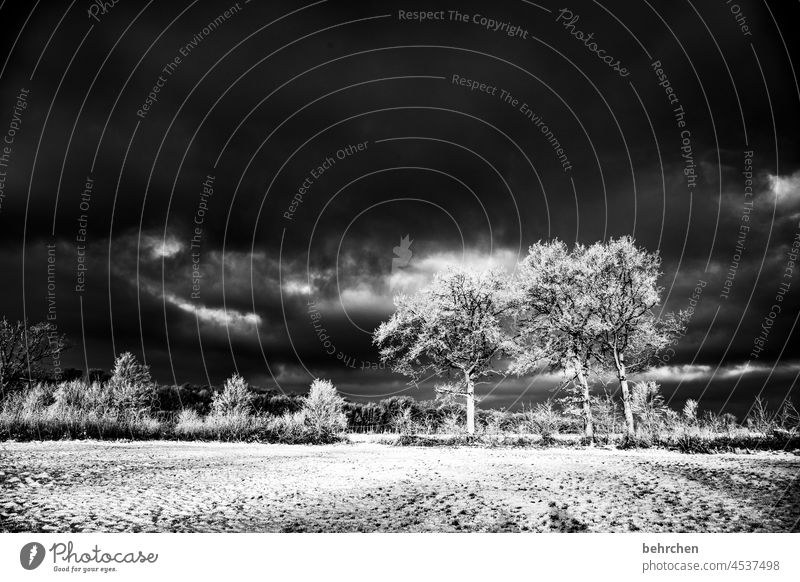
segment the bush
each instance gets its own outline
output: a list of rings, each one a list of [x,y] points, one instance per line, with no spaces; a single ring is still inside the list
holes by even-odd
[[[85,414],[92,414],[99,417],[106,416],[116,416],[117,411],[115,404],[113,390],[109,386],[95,382],[88,384],[80,380],[59,383],[53,394],[53,406],[54,412],[64,412],[73,411]]]
[[[319,444],[335,442],[340,439],[340,433],[346,428],[346,419],[342,410],[343,402],[329,381],[315,381],[310,394],[306,399],[302,410],[278,415],[254,414],[243,407],[224,408],[221,404],[216,404],[215,411],[205,417],[190,409],[180,412],[175,425],[174,434],[178,439],[275,442],[290,444]],[[241,383],[235,382],[222,391],[241,395]]]
[[[463,414],[459,411],[449,411],[441,420],[439,427],[442,434],[449,435],[460,435],[466,432],[465,425],[465,420],[466,414]]]
[[[503,433],[506,429],[510,428],[505,411],[501,410],[480,410],[476,417],[476,423],[485,435],[498,435]]]
[[[401,434],[410,434],[416,431],[416,425],[412,417],[412,411],[411,407],[407,407],[396,413],[391,420],[391,423],[395,431]]]
[[[215,394],[212,401],[211,409],[212,415],[246,415],[252,412],[254,396],[244,378],[240,374],[235,374],[225,382],[223,390],[219,393]]]
[[[788,433],[793,435],[800,432],[800,412],[791,401],[785,400],[782,405],[776,417],[776,421],[780,429]]]
[[[113,395],[113,404],[119,414],[127,416],[138,416],[153,409],[155,404],[158,390],[149,373],[149,367],[138,362],[133,354],[127,352],[120,355],[115,361],[114,367],[111,378],[108,383]]]
[[[528,431],[541,436],[544,442],[552,441],[560,429],[562,422],[562,414],[556,408],[553,400],[548,400],[544,402],[536,404],[533,408],[527,411],[525,415],[525,427]]]
[[[623,420],[619,404],[607,393],[600,397],[592,397],[591,404],[595,430],[598,435],[603,434],[607,441],[613,435],[623,431]]]
[[[241,375],[235,374],[225,381],[222,391],[213,395],[209,414],[203,418],[195,409],[184,409],[178,416],[174,430],[177,438],[188,439],[230,441],[244,441],[261,440],[268,424],[268,418],[253,414],[253,403],[254,395]]]
[[[14,398],[9,399],[8,404],[12,407],[16,407],[20,415],[30,418],[38,414],[44,409],[52,405],[55,401],[54,389],[52,385],[42,384],[36,384],[30,389],[22,391],[13,395]],[[13,400],[17,400],[16,404]]]
[[[685,422],[692,425],[696,424],[698,420],[698,402],[693,399],[687,399],[685,403],[682,411],[682,415]]]
[[[275,441],[288,444],[313,444],[323,442],[315,439],[315,435],[309,429],[305,412],[301,410],[297,412],[285,414],[277,417],[273,417],[269,425],[269,436]]]
[[[709,440],[697,434],[684,433],[678,435],[674,442],[676,448],[681,452],[685,453],[698,454],[710,453]]]
[[[767,407],[767,402],[760,397],[757,397],[751,410],[750,414],[747,419],[747,426],[752,430],[767,436],[772,434],[776,426],[776,416],[770,412]]]
[[[631,395],[631,408],[638,425],[642,431],[653,434],[659,430],[659,425],[663,419],[666,408],[659,384],[653,381],[637,382],[632,386]]]
[[[310,391],[304,402],[302,410],[304,417],[305,423],[310,429],[315,438],[320,441],[334,440],[337,435],[345,430],[347,426],[347,421],[344,411],[344,400],[339,395],[332,383],[328,380],[316,379],[311,384]]]
[[[207,437],[207,433],[204,420],[194,409],[185,409],[179,413],[174,430],[175,434],[178,438],[192,438],[202,440]]]

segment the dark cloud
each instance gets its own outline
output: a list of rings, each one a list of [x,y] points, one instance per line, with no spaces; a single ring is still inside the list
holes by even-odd
[[[306,8],[289,2],[239,3],[230,17],[208,27],[227,7],[201,0],[190,7],[156,1],[147,8],[121,2],[95,22],[76,4],[58,24],[67,7],[38,4],[27,22],[29,6],[2,6],[3,91],[0,97],[0,133],[6,134],[20,89],[31,90],[5,174],[0,220],[0,304],[7,317],[41,319],[47,315],[47,244],[56,248],[57,322],[76,345],[67,358],[75,366],[109,367],[115,352],[129,349],[145,356],[162,381],[219,382],[235,368],[255,382],[301,390],[312,375],[330,376],[347,393],[367,397],[409,390],[403,379],[370,367],[376,357],[368,332],[390,313],[392,294],[416,289],[449,260],[483,264],[490,255],[509,268],[532,241],[553,237],[584,243],[629,233],[664,257],[665,310],[686,308],[699,281],[705,282],[690,325],[667,365],[685,381],[661,374],[666,389],[742,412],[764,386],[773,397],[794,387],[798,272],[786,271],[800,226],[797,128],[800,94],[787,52],[794,47],[789,27],[798,17],[796,4],[739,2],[744,23],[724,3],[700,6],[657,3],[615,6],[580,1],[567,8],[579,18],[571,29],[556,21],[559,7],[518,2],[458,4],[469,21],[400,21],[397,11],[422,9],[389,2],[351,3],[329,1]],[[508,405],[547,394],[557,378],[507,379],[486,398],[493,405]],[[619,59],[630,75],[619,76],[571,32],[593,33],[597,48]],[[758,359],[750,354],[785,280],[789,283]],[[471,21],[475,14],[528,31],[525,39]],[[393,268],[394,249],[407,234],[412,241],[410,262]],[[78,248],[85,228],[85,288],[78,294]],[[752,151],[753,198],[745,198],[745,152]],[[136,116],[161,75],[164,80],[146,116]],[[484,91],[453,83],[453,75],[486,85]],[[193,297],[193,268],[201,276],[199,297]],[[425,10],[452,10],[452,6],[427,1]],[[733,377],[750,359],[758,370]],[[171,75],[162,70],[185,51]],[[82,198],[88,176],[94,188]],[[679,102],[670,104],[667,83]],[[214,193],[203,191],[211,175]]]

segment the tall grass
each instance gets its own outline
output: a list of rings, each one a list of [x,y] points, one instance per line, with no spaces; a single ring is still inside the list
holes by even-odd
[[[775,411],[758,399],[742,423],[732,415],[700,410],[697,400],[688,399],[679,413],[666,405],[659,385],[652,381],[632,385],[632,401],[637,435],[632,439],[625,438],[621,403],[609,393],[592,397],[591,405],[593,414],[596,442],[626,447],[663,447],[686,452],[701,452],[767,449],[800,449],[800,414],[791,402],[785,401]],[[375,404],[348,403],[348,428],[360,432],[359,428],[366,426],[371,432],[388,434],[377,440],[402,444],[477,444],[483,446],[523,443],[571,445],[582,442],[583,421],[573,399],[569,396],[563,399],[551,399],[516,412],[501,410],[477,410],[477,437],[466,439],[464,433],[464,409],[449,402],[429,401],[415,401],[407,397],[391,398]]]
[[[330,443],[340,439],[346,422],[340,410],[335,409],[325,412],[323,402],[311,401],[300,411],[276,415],[257,413],[236,407],[228,409],[218,407],[211,413],[203,415],[192,409],[187,409],[172,417],[163,417],[139,410],[118,411],[113,387],[108,384],[85,384],[76,381],[62,384],[56,387],[41,384],[7,396],[0,406],[0,440],[22,440],[97,439],[168,439],[218,441],[249,441],[295,443]]]
[[[143,439],[159,438],[164,436],[164,428],[160,422],[147,414],[128,409],[120,409],[112,387],[98,383],[84,384],[78,381],[64,382],[56,387],[38,384],[29,389],[11,394],[4,399],[0,408],[0,438],[23,440],[80,439],[85,438],[116,439],[120,438]]]

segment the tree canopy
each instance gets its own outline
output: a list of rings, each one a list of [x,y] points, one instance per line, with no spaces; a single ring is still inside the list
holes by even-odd
[[[474,433],[474,385],[480,378],[497,372],[496,364],[500,357],[510,352],[508,322],[512,305],[509,294],[507,274],[496,268],[479,271],[450,266],[444,273],[437,274],[429,287],[414,295],[401,295],[395,298],[395,314],[375,330],[373,341],[379,347],[381,359],[395,371],[410,377],[415,383],[428,377],[457,379],[467,400],[467,430]]]
[[[591,292],[598,308],[592,331],[600,345],[606,365],[616,373],[621,388],[628,437],[634,435],[634,427],[632,407],[627,375],[632,372],[640,371],[650,366],[661,351],[674,342],[686,325],[687,315],[683,312],[668,314],[660,317],[654,310],[661,302],[663,288],[658,285],[661,263],[658,253],[637,247],[632,237],[623,237],[603,243],[595,243],[586,249],[584,262],[592,271],[593,288]]]
[[[578,244],[571,252],[563,242],[556,240],[549,242],[538,242],[530,247],[529,253],[521,263],[514,286],[516,324],[518,328],[511,371],[520,374],[530,373],[543,367],[564,372],[568,382],[577,381],[582,402],[586,437],[592,439],[594,432],[590,402],[588,376],[601,358],[601,346],[597,337],[598,300],[594,293],[594,273],[591,264],[584,259],[586,249]]]
[[[630,236],[586,246],[577,244],[571,249],[562,241],[538,242],[530,247],[513,279],[497,268],[480,272],[454,266],[435,276],[431,285],[415,294],[395,297],[395,313],[374,332],[373,341],[379,348],[381,360],[416,383],[433,377],[456,381],[448,391],[467,397],[468,431],[473,431],[475,383],[484,376],[509,372],[523,376],[544,368],[563,371],[568,382],[576,384],[582,405],[586,437],[594,438],[589,380],[612,371],[619,381],[629,436],[634,430],[627,374],[645,369],[655,361],[657,355],[677,338],[687,322],[685,314],[656,315],[663,291],[658,282],[661,275],[659,255],[638,247]]]

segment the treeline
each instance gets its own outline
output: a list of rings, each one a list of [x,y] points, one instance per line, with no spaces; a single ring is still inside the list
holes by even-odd
[[[124,353],[116,359],[113,371],[105,380],[88,382],[81,379],[67,381],[27,383],[4,392],[0,406],[0,439],[38,440],[70,438],[89,438],[174,439],[306,443],[324,443],[339,440],[346,429],[345,403],[329,380],[315,380],[306,396],[279,394],[271,391],[260,393],[253,390],[240,375],[235,375],[227,380],[221,390],[206,388],[195,390],[188,386],[170,388],[157,385],[150,376],[149,367],[138,362],[132,354]]]
[[[328,443],[343,439],[346,432],[379,434],[383,440],[400,444],[428,443],[545,445],[583,442],[584,404],[569,393],[515,411],[484,409],[477,410],[475,434],[466,434],[467,403],[453,394],[445,394],[430,400],[417,400],[409,396],[396,396],[376,402],[348,402],[339,395],[330,381],[316,379],[307,396],[253,388],[238,374],[229,378],[221,389],[186,385],[179,387],[158,386],[152,379],[148,369],[127,352],[116,359],[114,370],[101,381],[72,380],[56,383],[38,383],[6,393],[0,404],[0,439],[35,440],[74,438],[116,439],[120,438],[274,442],[289,443]],[[624,436],[625,420],[621,403],[613,394],[593,395],[589,401],[598,441],[625,446],[663,446],[689,452],[765,448],[797,448],[800,444],[800,416],[792,403],[787,401],[774,411],[758,398],[744,424],[732,415],[700,410],[697,402],[690,399],[679,412],[667,406],[656,382],[639,382],[631,386],[631,410],[638,428],[635,441]]]

